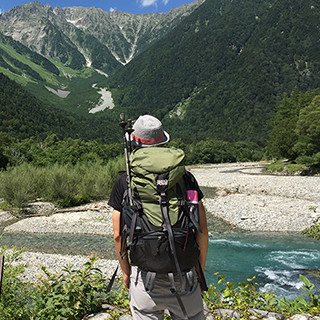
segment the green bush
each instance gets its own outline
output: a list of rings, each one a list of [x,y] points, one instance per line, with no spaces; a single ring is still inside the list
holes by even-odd
[[[92,258],[86,262],[80,270],[73,269],[73,266],[67,266],[58,274],[51,273],[43,267],[42,269],[46,276],[42,278],[40,282],[35,287],[32,293],[33,303],[30,311],[33,319],[58,319],[75,320],[82,319],[86,314],[98,312],[101,308],[101,301],[106,301],[109,296],[105,294],[105,290],[108,284],[108,280],[103,275],[99,269],[94,267],[97,258]]]
[[[254,282],[255,276],[251,279],[247,279],[247,282],[240,282],[238,286],[233,283],[226,281],[224,275],[219,275],[217,284],[210,285],[208,291],[203,294],[203,298],[209,305],[212,310],[217,307],[232,308],[243,310],[247,310],[248,308],[252,308],[268,310],[274,310],[277,306],[277,300],[276,295],[271,292],[260,292],[257,288],[258,284]]]
[[[44,275],[34,284],[21,282],[20,277],[26,266],[16,263],[22,251],[0,247],[0,254],[5,255],[5,259],[2,288],[0,299],[0,320],[16,319],[23,320],[41,320],[45,319],[74,320],[82,319],[85,315],[101,311],[101,304],[106,302],[129,309],[128,294],[124,287],[120,288],[116,288],[107,294],[106,291],[109,281],[95,265],[97,258],[93,257],[84,264],[79,270],[67,265],[59,273],[51,273],[43,267]],[[121,313],[114,313],[116,319]]]
[[[62,166],[58,165],[53,165],[55,166],[51,167],[47,177],[48,183],[46,190],[44,190],[44,199],[48,201],[52,201],[58,205],[62,207],[66,207],[81,204],[81,202],[76,201],[76,196],[78,193],[78,186],[81,182],[82,176],[78,175],[75,169],[70,165],[66,165]]]
[[[7,202],[15,207],[21,208],[29,202],[34,200],[36,196],[35,184],[34,183],[35,172],[33,167],[24,163],[22,166],[16,167],[11,168],[4,172],[1,172],[0,189],[0,198],[3,198]]]
[[[64,207],[79,205],[94,200],[106,199],[109,195],[113,186],[114,182],[119,175],[119,171],[125,167],[125,163],[123,157],[119,157],[108,161],[107,165],[103,165],[97,162],[93,163],[86,163],[73,165],[69,164],[63,165],[56,164],[48,167],[38,167],[28,164],[23,164],[20,166],[11,168],[6,171],[0,172],[0,197],[13,207],[22,208],[30,202],[40,198],[46,201],[53,202],[59,206]]]
[[[308,297],[307,300],[299,296],[293,300],[288,300],[285,298],[280,299],[271,291],[262,292],[257,289],[258,283],[254,282],[255,276],[251,279],[247,279],[247,282],[240,282],[238,286],[233,283],[225,281],[225,275],[219,276],[217,284],[210,285],[208,291],[203,293],[203,298],[207,303],[209,308],[213,313],[216,308],[225,308],[241,310],[243,314],[242,319],[251,319],[252,315],[247,310],[251,308],[272,311],[285,314],[288,317],[297,313],[306,313],[319,316],[320,314],[320,301],[318,295],[315,294],[315,286],[304,276],[300,274],[300,279],[305,286],[301,287],[305,290],[304,295]]]
[[[312,238],[319,240],[320,240],[320,215],[313,223],[310,227],[306,228],[302,231],[302,233],[307,235]]]

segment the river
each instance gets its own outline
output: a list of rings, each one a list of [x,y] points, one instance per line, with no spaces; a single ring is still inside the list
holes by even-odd
[[[254,228],[262,221],[264,228],[269,228],[269,231],[261,232],[245,231],[238,229],[209,213],[207,214],[210,237],[206,273],[208,283],[217,283],[217,274],[226,276],[226,281],[238,283],[255,276],[255,280],[259,285],[259,290],[272,290],[280,297],[284,297],[292,299],[303,293],[302,283],[299,279],[299,274],[306,275],[319,289],[320,285],[319,278],[311,274],[309,270],[320,270],[320,242],[304,236],[299,232],[271,232],[273,226],[278,222],[282,229],[294,230],[307,221],[312,221],[312,214],[319,214],[320,177],[279,177],[260,175],[250,171],[258,169],[242,165],[242,172],[237,169],[240,165],[223,164],[214,166],[196,171],[197,177],[207,187],[200,187],[207,198],[214,202],[209,203],[207,210],[211,210],[222,217],[226,214],[233,212],[232,218],[239,216],[239,226],[244,222]],[[6,233],[2,236],[1,245],[13,245],[20,248],[25,247],[27,251],[81,255],[90,255],[94,253],[100,257],[115,259],[112,236],[98,235],[65,234]],[[228,194],[216,197],[216,189],[228,188]],[[282,220],[276,220],[281,213]],[[256,195],[260,197],[256,202]],[[272,202],[275,197],[277,202]],[[252,214],[247,213],[251,210]]]

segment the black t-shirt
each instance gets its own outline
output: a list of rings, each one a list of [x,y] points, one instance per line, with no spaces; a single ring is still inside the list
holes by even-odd
[[[122,207],[123,196],[125,191],[127,188],[127,177],[126,172],[120,175],[116,181],[111,192],[110,198],[108,202],[108,204],[116,210],[120,212]],[[188,171],[186,171],[186,176],[187,182],[190,188],[190,190],[196,190],[198,193],[198,200],[200,201],[203,197],[203,193],[202,193],[194,176]]]

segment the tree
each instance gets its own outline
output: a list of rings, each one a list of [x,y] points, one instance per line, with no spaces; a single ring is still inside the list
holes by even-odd
[[[4,150],[3,147],[0,147],[0,169],[5,168],[6,168],[7,165],[9,161],[9,158],[4,154]]]
[[[295,133],[297,134],[298,140],[294,146],[294,150],[296,151],[299,156],[313,156],[320,152],[320,95],[317,95],[308,106],[300,110],[299,118],[297,122]]]
[[[297,88],[295,88],[290,95],[284,94],[282,99],[276,107],[276,113],[273,119],[271,137],[267,145],[267,152],[268,156],[279,158],[288,158],[291,160],[295,159],[298,155],[296,145],[300,136],[301,141],[303,133],[296,130],[297,124],[300,117],[300,111],[309,105],[314,97],[319,94],[319,90],[311,90],[304,93]]]

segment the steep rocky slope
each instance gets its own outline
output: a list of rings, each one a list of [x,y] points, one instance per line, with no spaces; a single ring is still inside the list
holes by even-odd
[[[190,15],[205,0],[199,0],[174,9],[167,13],[134,15],[130,13],[116,11],[112,12],[107,12],[97,8],[69,7],[65,8],[57,7],[53,9],[50,5],[44,5],[36,1],[15,7],[0,15],[0,32],[26,45],[33,50],[47,57],[60,60],[63,64],[79,70],[83,65],[92,66],[107,72],[111,72],[121,64],[126,64],[142,51],[146,49],[150,44],[159,39],[176,26],[186,16]]]

